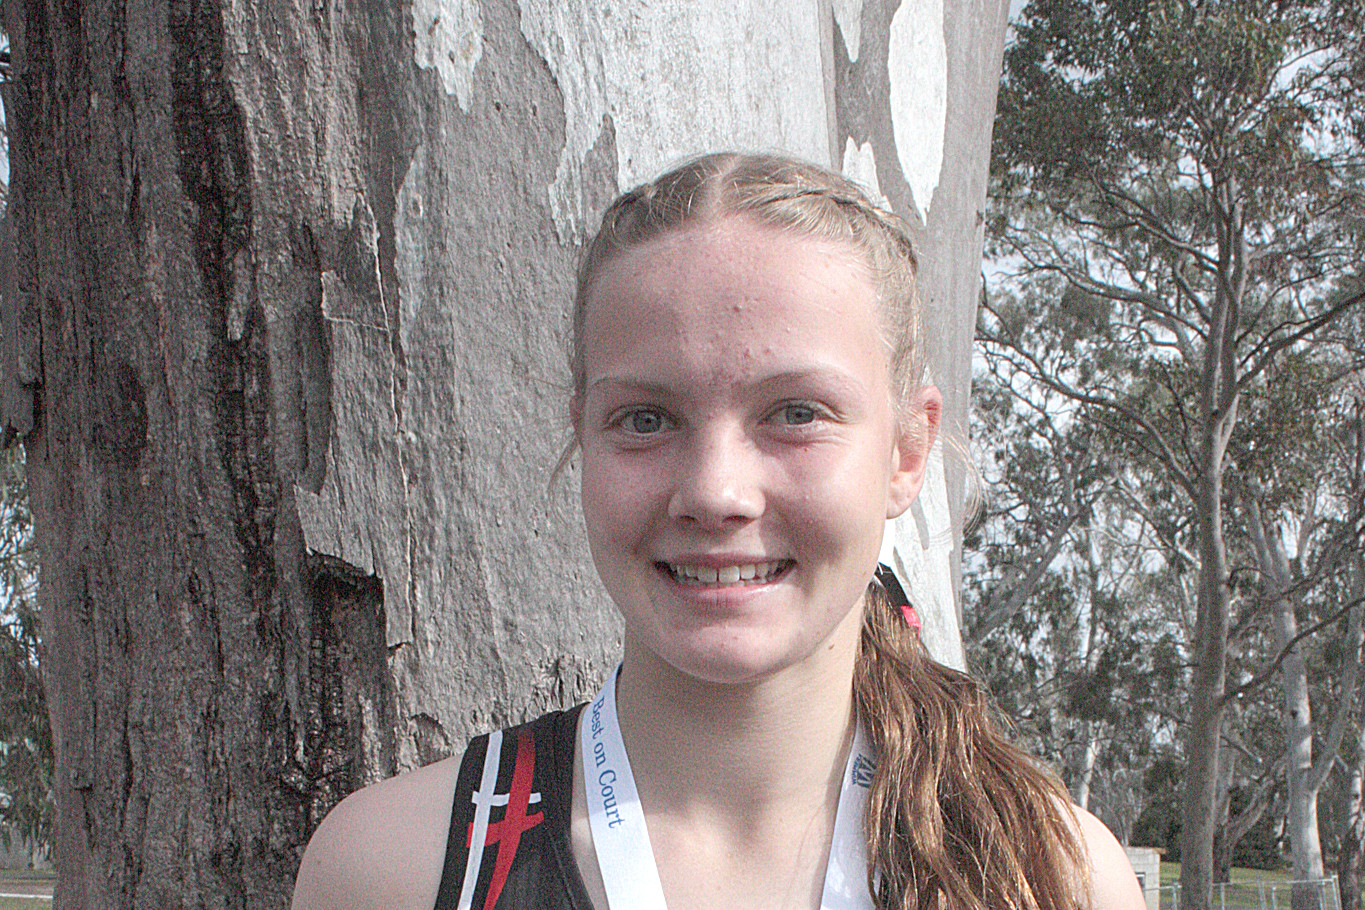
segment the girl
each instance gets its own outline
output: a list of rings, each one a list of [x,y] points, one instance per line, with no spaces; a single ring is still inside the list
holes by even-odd
[[[1144,901],[1122,850],[1099,822],[1071,805],[1058,781],[999,735],[978,685],[927,658],[911,618],[873,577],[885,522],[908,508],[918,492],[939,421],[940,395],[924,383],[913,253],[903,226],[835,173],[781,158],[726,154],[703,156],[621,197],[609,209],[580,269],[573,324],[571,420],[582,459],[582,507],[596,568],[625,621],[623,664],[589,705],[474,740],[464,755],[365,789],[341,803],[320,826],[303,857],[294,910],[518,908],[596,910],[707,908],[1142,908]]]

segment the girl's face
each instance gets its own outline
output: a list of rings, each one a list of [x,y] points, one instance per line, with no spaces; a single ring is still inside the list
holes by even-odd
[[[572,409],[583,458],[582,499],[589,540],[599,573],[626,622],[627,654],[652,655],[690,676],[716,683],[754,681],[814,659],[852,660],[858,637],[861,597],[876,565],[885,520],[904,512],[918,491],[930,434],[898,431],[874,290],[857,255],[846,245],[793,236],[739,218],[685,227],[619,255],[602,269],[587,299],[580,346],[586,382]]]

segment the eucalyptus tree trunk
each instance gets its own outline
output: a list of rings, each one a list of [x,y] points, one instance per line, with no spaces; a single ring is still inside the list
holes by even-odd
[[[1237,350],[1248,277],[1248,257],[1245,219],[1234,179],[1223,177],[1215,193],[1220,284],[1210,303],[1209,324],[1200,366],[1196,468],[1192,486],[1199,565],[1195,626],[1191,644],[1192,666],[1189,716],[1184,733],[1186,766],[1181,837],[1181,892],[1192,910],[1206,910],[1210,906],[1213,865],[1213,846],[1223,718],[1226,705],[1226,673],[1231,604],[1223,506],[1226,451],[1237,417],[1240,394]]]
[[[1254,541],[1268,597],[1271,601],[1270,617],[1277,648],[1284,655],[1280,667],[1283,721],[1286,747],[1286,775],[1288,783],[1288,830],[1292,861],[1292,877],[1296,880],[1323,878],[1323,865],[1317,815],[1317,794],[1321,783],[1314,777],[1313,746],[1314,726],[1310,700],[1306,660],[1297,639],[1298,627],[1294,601],[1288,592],[1293,582],[1283,545],[1274,532],[1268,534],[1258,505],[1250,508]]]
[[[1222,447],[1226,445],[1226,435],[1219,427],[1210,426],[1205,441],[1196,499],[1200,565],[1195,628],[1192,645],[1193,663],[1189,718],[1185,733],[1186,766],[1181,837],[1181,889],[1199,909],[1207,906],[1212,883],[1215,818],[1220,760],[1220,737],[1225,706],[1226,651],[1230,622],[1229,592],[1227,588],[1227,561],[1222,522]]]
[[[1355,760],[1348,766],[1343,816],[1336,871],[1343,910],[1361,910],[1361,890],[1365,885],[1365,877],[1362,873],[1365,862],[1365,724],[1357,724]]]
[[[1344,806],[1341,814],[1340,833],[1337,861],[1337,871],[1343,910],[1361,910],[1361,890],[1365,885],[1365,832],[1365,723],[1357,716],[1353,759],[1346,767],[1346,780]],[[1351,583],[1350,596],[1360,602],[1365,600],[1365,557],[1358,551],[1353,557],[1347,571]],[[1365,426],[1358,421],[1355,430],[1357,444],[1365,440]]]
[[[568,440],[563,336],[577,250],[607,199],[680,157],[715,148],[783,149],[872,180],[918,230],[934,375],[947,394],[947,424],[964,428],[989,141],[1006,11],[1004,0],[738,2],[485,0],[297,4],[240,0],[6,0],[3,25],[13,44],[13,79],[5,89],[13,153],[12,268],[4,276],[5,421],[27,448],[43,586],[45,665],[57,753],[57,908],[285,907],[302,846],[323,814],[350,789],[459,750],[471,734],[584,698],[615,660],[620,627],[590,568],[571,478],[555,483],[551,472]],[[960,519],[961,473],[940,469],[895,546],[936,652],[960,663],[952,570]]]
[[[1102,577],[1101,559],[1095,534],[1089,517],[1078,522],[1077,533],[1079,548],[1084,554],[1086,591],[1081,593],[1084,600],[1081,616],[1085,626],[1084,640],[1078,657],[1086,684],[1093,685],[1092,679],[1098,665],[1101,650],[1097,645],[1099,617],[1096,613]],[[1089,810],[1091,790],[1099,748],[1099,725],[1095,720],[1085,719],[1079,725],[1082,748],[1078,769],[1072,791],[1074,801],[1080,808]]]

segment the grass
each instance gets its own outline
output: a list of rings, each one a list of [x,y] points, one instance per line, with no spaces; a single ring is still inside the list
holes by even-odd
[[[0,892],[21,890],[22,885],[26,891],[27,887],[38,884],[51,886],[55,879],[55,874],[49,871],[19,870],[0,870]],[[51,910],[53,901],[33,898],[0,898],[0,910]]]
[[[1272,897],[1268,888],[1264,892],[1254,887],[1257,882],[1274,883],[1285,883],[1291,880],[1290,871],[1269,871],[1233,867],[1230,876],[1230,884],[1251,886],[1239,888],[1230,888],[1220,894],[1218,886],[1214,885],[1213,906],[1217,910],[1268,910],[1272,907],[1282,910],[1289,910],[1291,903],[1290,889],[1285,887]],[[1161,862],[1161,882],[1164,887],[1178,882],[1181,868],[1179,863]]]
[[[1234,867],[1231,871],[1230,880],[1234,883],[1254,883],[1258,881],[1270,882],[1275,881],[1283,882],[1289,880],[1289,875],[1287,871],[1271,871]],[[1178,882],[1181,869],[1180,863],[1167,862],[1163,861],[1161,865],[1161,882],[1163,886]]]

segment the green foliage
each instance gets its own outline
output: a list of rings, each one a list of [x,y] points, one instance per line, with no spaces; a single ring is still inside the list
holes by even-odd
[[[1360,128],[1360,113],[1349,101],[1357,87],[1362,16],[1357,6],[1309,0],[1034,0],[1025,10],[1008,53],[1005,82],[1000,99],[994,172],[1017,185],[1047,183],[1086,192],[1100,184],[1133,184],[1147,177],[1182,177],[1193,164],[1259,186],[1263,221],[1273,208],[1320,189],[1332,160],[1308,147],[1303,134],[1311,130],[1329,144],[1349,143]],[[1204,211],[1196,195],[1164,195],[1166,218],[1186,219]]]
[[[1161,849],[1164,860],[1180,862],[1180,838],[1181,820],[1180,797],[1181,770],[1179,761],[1171,755],[1159,757],[1148,769],[1143,777],[1144,807],[1134,827],[1131,843]]]
[[[1114,367],[1156,359],[1198,368],[1216,297],[1237,295],[1238,344],[1247,354],[1291,332],[1322,307],[1360,292],[1365,231],[1360,86],[1365,15],[1360,5],[1309,0],[1226,0],[1222,2],[1095,0],[1037,0],[1027,6],[1007,55],[993,147],[992,252],[1015,262],[1054,315],[1055,351],[1075,357],[1073,381],[1079,390]],[[1024,312],[1000,313],[997,332],[1002,339],[1026,338],[1038,324]],[[1241,359],[1237,372],[1254,365]]]
[[[1136,776],[1164,742],[1170,742],[1184,676],[1184,657],[1158,664],[1156,658],[1179,653],[1179,620],[1161,594],[1161,562],[1150,558],[1154,543],[1148,531],[1127,518],[1115,493],[1115,479],[1132,478],[1120,438],[1099,431],[1062,397],[1034,384],[990,355],[976,380],[973,437],[983,457],[989,497],[983,518],[965,543],[976,558],[967,560],[966,638],[972,669],[989,682],[1000,706],[1032,749],[1054,764],[1074,790],[1085,776],[1086,754],[1094,755],[1089,777],[1090,807],[1121,833],[1134,823],[1141,809]],[[1010,615],[996,622],[1000,604],[1026,587],[1028,592]]]
[[[45,848],[50,842],[54,810],[51,791],[53,747],[39,667],[40,631],[35,594],[37,574],[22,452],[16,447],[0,451],[0,823],[0,835],[8,840],[15,832],[27,845]]]

